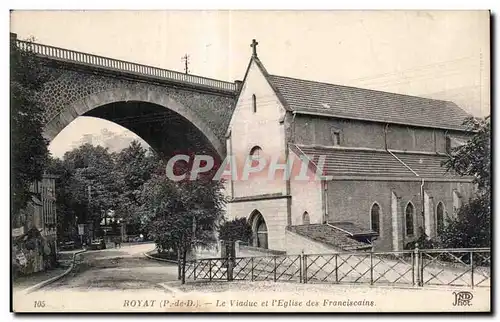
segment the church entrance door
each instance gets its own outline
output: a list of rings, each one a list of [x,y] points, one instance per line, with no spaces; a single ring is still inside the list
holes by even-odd
[[[262,220],[258,223],[257,230],[258,244],[257,246],[261,248],[267,249],[268,247],[268,235],[267,226],[263,218],[261,217]]]
[[[253,233],[253,246],[266,249],[268,248],[268,232],[267,225],[262,215],[259,211],[255,210],[250,217],[251,224]]]

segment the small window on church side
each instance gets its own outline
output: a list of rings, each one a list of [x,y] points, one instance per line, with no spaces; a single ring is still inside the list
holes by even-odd
[[[256,100],[256,96],[254,93],[252,96],[252,102],[253,112],[256,113],[257,107]]]
[[[412,203],[410,201],[406,207],[405,213],[406,233],[407,236],[412,236],[414,233],[414,224],[413,220],[414,214],[414,207]]]
[[[259,146],[254,146],[250,151],[250,158],[253,160],[258,160],[260,158],[262,150]]]
[[[372,205],[371,212],[371,229],[379,234],[380,234],[380,206],[376,203]]]
[[[338,146],[339,144],[340,146],[340,134],[341,133],[338,132],[334,133],[334,145]]]
[[[340,130],[336,128],[332,128],[331,131],[331,132],[333,143],[334,146],[338,146],[341,145],[341,132]]]
[[[309,225],[310,223],[310,218],[308,213],[307,211],[303,213],[303,225]]]

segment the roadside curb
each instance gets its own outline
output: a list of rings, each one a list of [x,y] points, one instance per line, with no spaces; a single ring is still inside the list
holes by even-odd
[[[33,286],[27,288],[23,290],[23,294],[28,294],[40,289],[56,281],[69,274],[73,269],[75,265],[75,262],[76,256],[84,252],[86,252],[85,248],[84,250],[79,251],[74,253],[72,258],[70,267],[64,272],[61,274],[39,283]]]
[[[157,258],[148,254],[146,251],[145,253],[142,254],[149,259],[157,261],[167,262],[169,263],[178,264],[178,262],[174,260],[163,259],[161,258]]]

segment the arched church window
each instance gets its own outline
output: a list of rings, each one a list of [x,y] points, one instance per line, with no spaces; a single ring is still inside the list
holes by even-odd
[[[254,93],[252,96],[252,102],[253,112],[256,113],[257,109],[256,95]]]
[[[409,202],[406,207],[405,213],[406,233],[407,236],[410,236],[414,234],[414,207],[412,203],[410,202]]]
[[[310,217],[307,211],[306,210],[303,214],[303,219],[302,217],[303,225],[309,225],[310,223]]]
[[[380,205],[379,207],[378,203],[374,203],[371,209],[370,219],[371,221],[371,229],[379,234],[380,234]]]
[[[444,208],[444,204],[441,202],[439,202],[437,206],[436,215],[436,223],[437,233],[438,235],[442,233],[444,229],[444,215],[445,211]]]

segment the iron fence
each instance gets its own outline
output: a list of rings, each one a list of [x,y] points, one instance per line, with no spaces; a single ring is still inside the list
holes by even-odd
[[[232,259],[228,258],[206,259],[202,259],[186,263],[186,279],[201,280],[241,280],[262,281],[266,280],[281,281],[293,281],[302,282],[301,255],[287,256],[282,256],[241,257]]]
[[[414,286],[437,285],[472,287],[490,287],[491,281],[491,251],[487,248],[476,248],[474,249],[459,249],[413,250],[390,252],[346,252],[330,254],[312,254],[247,257],[203,259],[187,263],[186,270],[186,278],[196,280],[215,280],[286,281],[291,281],[303,283],[362,283],[374,285],[409,285]]]
[[[491,278],[490,270],[491,262],[491,253],[490,249],[484,248],[482,249],[444,249],[420,251],[420,281],[421,285],[442,285],[471,287],[490,286]]]

